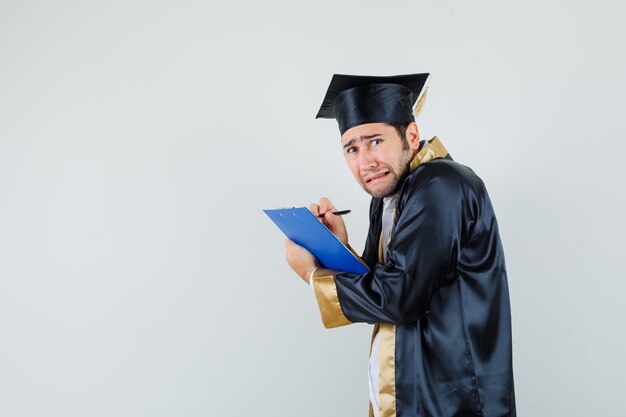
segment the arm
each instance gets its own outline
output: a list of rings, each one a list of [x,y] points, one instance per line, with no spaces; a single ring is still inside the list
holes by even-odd
[[[386,323],[400,324],[416,321],[428,310],[432,294],[438,287],[455,278],[457,262],[460,250],[464,207],[464,191],[459,177],[455,172],[433,164],[408,181],[397,209],[397,220],[389,247],[386,265],[378,264],[368,273],[360,275],[351,273],[317,270],[314,276],[314,288],[325,327],[335,327],[353,322]]]
[[[318,260],[306,249],[287,239],[285,240],[286,256],[286,261],[296,274],[312,287],[318,300],[318,304],[321,306],[325,304],[324,297],[320,291],[315,291],[315,285],[314,276],[331,276],[338,273],[339,271],[330,270],[322,267]],[[322,197],[319,204],[310,204],[309,209],[316,217],[320,214],[325,214],[320,219],[339,240],[346,245],[349,250],[360,260],[365,264],[361,258],[348,243],[348,236],[344,221],[340,216],[335,216],[331,212],[337,210],[329,199]],[[333,327],[349,323],[342,314],[335,321]],[[336,293],[326,295],[326,297],[334,300],[334,303],[338,305]],[[328,315],[332,315],[333,311],[327,311]]]

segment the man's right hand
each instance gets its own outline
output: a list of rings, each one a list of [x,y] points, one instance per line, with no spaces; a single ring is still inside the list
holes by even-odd
[[[337,215],[332,214],[332,212],[337,211],[332,202],[326,197],[322,197],[319,202],[319,205],[314,203],[309,206],[309,210],[346,246],[348,245],[348,236],[345,224],[342,217]],[[323,217],[319,217],[319,215],[323,215]]]

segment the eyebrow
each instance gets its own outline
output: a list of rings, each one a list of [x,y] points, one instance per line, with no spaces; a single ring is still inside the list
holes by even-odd
[[[382,135],[381,133],[374,133],[376,134],[368,135],[364,135],[358,136],[358,141],[362,142],[366,140],[372,139],[379,136],[383,136]],[[344,149],[348,147],[353,145],[357,139],[357,138],[352,138],[344,145],[343,146]]]

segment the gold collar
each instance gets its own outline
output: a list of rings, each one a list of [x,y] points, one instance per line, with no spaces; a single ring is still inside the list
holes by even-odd
[[[437,158],[447,157],[448,153],[446,149],[436,135],[432,139],[430,139],[416,155],[410,163],[410,172],[413,172],[417,167],[423,163],[425,163]]]

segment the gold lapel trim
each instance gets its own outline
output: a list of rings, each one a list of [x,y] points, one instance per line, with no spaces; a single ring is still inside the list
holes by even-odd
[[[379,395],[379,417],[396,417],[395,386],[395,336],[396,326],[392,324],[381,323],[375,325],[372,340],[378,333]],[[382,244],[382,229],[379,241],[379,263],[383,263]]]
[[[392,324],[382,323],[379,326],[378,336],[379,356],[379,417],[396,417],[396,401],[395,378],[395,355],[396,333],[396,326]]]
[[[381,323],[375,325],[372,337],[372,343],[378,332],[379,366],[379,417],[396,417],[395,362],[396,326],[392,324]],[[421,150],[416,155],[410,163],[410,172],[412,172],[420,165],[437,158],[445,157],[449,154],[437,136],[435,136],[427,142]],[[383,263],[382,244],[382,228],[379,240],[378,254],[379,262]],[[370,416],[372,415],[371,404],[370,405]]]
[[[435,136],[427,142],[424,146],[416,155],[413,159],[410,164],[410,172],[413,172],[417,167],[423,163],[425,163],[437,158],[447,157],[448,153],[446,149],[441,142],[437,136]]]

